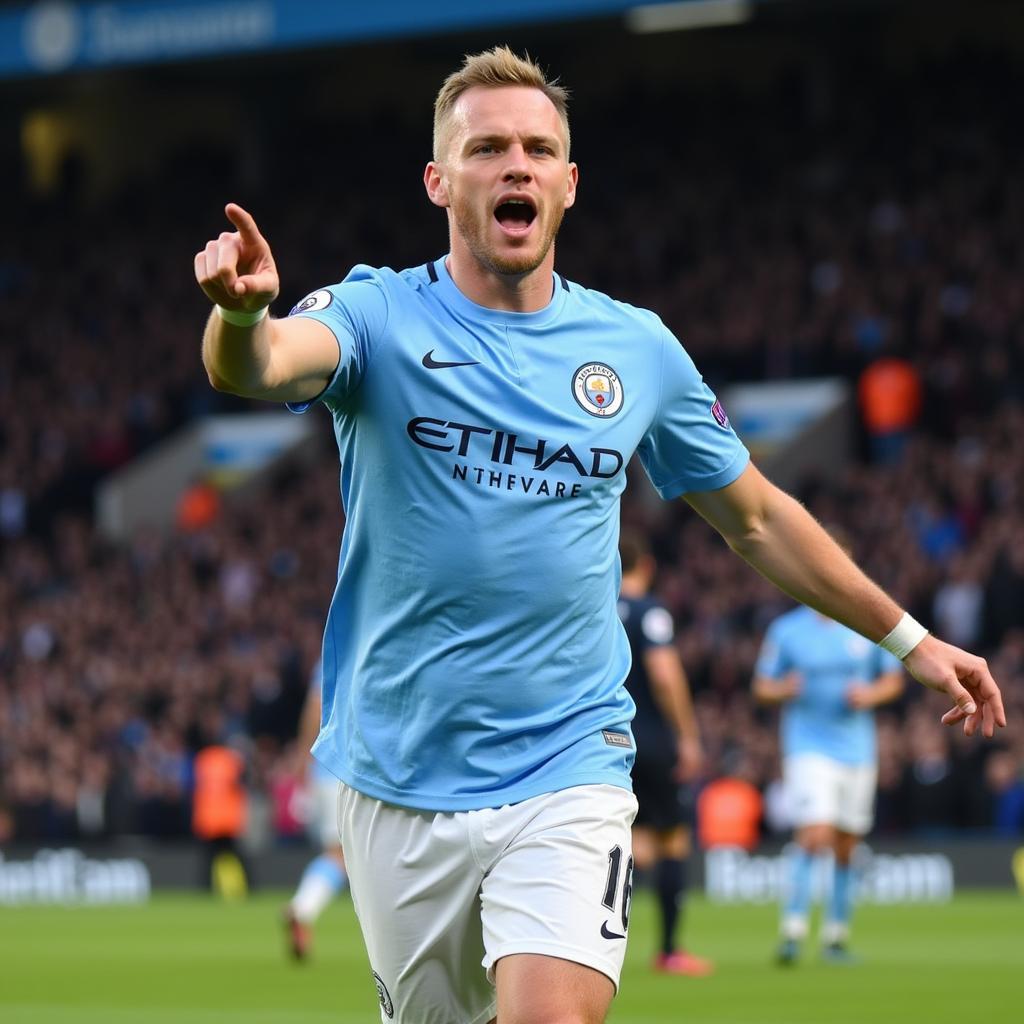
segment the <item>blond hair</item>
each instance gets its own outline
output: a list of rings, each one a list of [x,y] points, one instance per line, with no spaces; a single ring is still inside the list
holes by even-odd
[[[463,66],[446,78],[436,98],[434,107],[433,150],[434,159],[438,160],[446,145],[452,112],[459,97],[470,88],[477,87],[525,86],[541,90],[554,105],[564,128],[567,158],[569,149],[570,134],[568,116],[568,90],[557,84],[557,80],[549,81],[541,68],[526,55],[523,59],[506,46],[498,46],[479,54],[465,56]]]

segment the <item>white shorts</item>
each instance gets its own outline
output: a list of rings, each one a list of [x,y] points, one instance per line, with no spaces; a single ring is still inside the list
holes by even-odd
[[[847,764],[819,754],[801,754],[785,758],[782,766],[791,819],[796,827],[827,823],[838,829],[858,836],[868,834],[872,825],[878,766],[874,764]]]
[[[495,809],[455,812],[425,812],[386,804],[342,785],[339,804],[342,836],[355,910],[359,919],[386,1024],[483,1024],[495,1016],[494,965],[503,956],[519,953],[543,954],[580,963],[606,974],[617,987],[625,952],[632,870],[630,830],[638,806],[632,792],[610,785],[578,786]]]
[[[311,791],[311,815],[306,828],[311,840],[317,842],[325,849],[340,846],[339,807],[339,783],[337,779],[333,778],[316,778],[312,780]]]

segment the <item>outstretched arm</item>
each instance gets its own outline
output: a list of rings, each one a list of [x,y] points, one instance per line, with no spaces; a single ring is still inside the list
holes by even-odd
[[[875,643],[888,635],[904,615],[899,606],[861,571],[799,502],[766,480],[752,464],[732,484],[715,491],[686,494],[687,502],[724,537],[731,548],[774,584],[799,601],[852,628]],[[904,658],[905,667],[922,684],[950,696],[956,705],[942,717],[946,725],[964,720],[966,733],[971,736],[981,725],[984,735],[991,737],[996,726],[1006,726],[1000,692],[984,660],[927,634]]]
[[[339,361],[338,343],[329,328],[307,317],[273,320],[266,313],[279,291],[279,278],[269,245],[260,233],[251,215],[233,202],[224,209],[236,232],[223,232],[194,257],[195,276],[204,293],[215,305],[203,335],[202,358],[213,388],[247,397],[278,401],[304,401],[316,397],[329,382]]]

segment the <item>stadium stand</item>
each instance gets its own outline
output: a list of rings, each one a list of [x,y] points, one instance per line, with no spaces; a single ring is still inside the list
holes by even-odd
[[[414,265],[444,250],[443,223],[418,192],[427,136],[382,102],[380,108],[323,122],[318,112],[267,115],[263,145],[243,156],[207,143],[184,146],[152,173],[129,176],[115,190],[97,195],[81,162],[66,161],[57,190],[40,197],[9,167],[2,183],[10,209],[0,241],[0,725],[0,837],[43,843],[120,834],[187,837],[194,753],[211,742],[232,741],[245,747],[254,800],[285,792],[296,724],[333,584],[340,521],[336,457],[323,419],[324,450],[314,469],[280,473],[259,503],[223,502],[208,525],[109,544],[92,524],[96,482],[197,415],[246,407],[211,390],[199,365],[198,338],[206,307],[191,277],[191,253],[216,228],[224,200],[238,197],[256,212],[286,275],[278,316],[310,289],[341,277],[354,262]],[[921,415],[897,457],[878,460],[865,431],[861,453],[835,480],[806,479],[800,494],[817,515],[847,528],[861,564],[923,622],[987,655],[1006,696],[1010,728],[990,752],[937,724],[940,703],[917,691],[881,715],[880,831],[892,832],[968,829],[1024,832],[1020,811],[1024,745],[1024,287],[1024,144],[1004,97],[1020,87],[1012,63],[965,51],[900,69],[839,67],[817,101],[799,99],[799,81],[786,75],[754,94],[726,93],[709,101],[690,85],[632,81],[603,107],[573,113],[582,172],[580,207],[565,220],[559,263],[567,277],[659,311],[712,383],[835,374],[856,382],[880,357],[904,358],[920,377]],[[675,616],[715,778],[741,754],[763,791],[778,777],[776,729],[749,697],[749,680],[764,625],[786,605],[682,505],[657,507],[633,497],[623,507],[624,520],[649,532],[661,567],[657,593]],[[966,784],[987,757],[987,790]],[[279,807],[266,821],[291,820]]]

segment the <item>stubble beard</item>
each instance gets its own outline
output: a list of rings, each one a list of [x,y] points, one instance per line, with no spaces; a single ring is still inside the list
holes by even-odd
[[[505,276],[525,276],[538,268],[545,260],[558,233],[564,214],[564,209],[557,209],[550,224],[540,229],[545,232],[536,250],[507,254],[499,253],[487,238],[490,217],[481,217],[477,208],[470,203],[462,201],[458,195],[449,193],[455,230],[465,242],[476,261],[486,270],[492,273]]]

